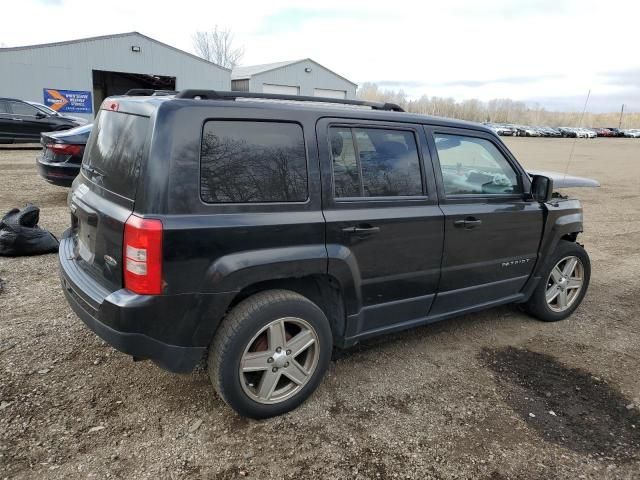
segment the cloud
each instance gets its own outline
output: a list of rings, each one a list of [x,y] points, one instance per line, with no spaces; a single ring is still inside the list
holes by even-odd
[[[355,20],[364,17],[363,12],[355,10],[348,11],[336,9],[327,9],[291,7],[289,8],[284,8],[266,16],[261,22],[257,29],[257,33],[262,34],[270,34],[294,31],[300,31],[307,23],[325,20],[349,18]]]
[[[624,46],[636,45],[640,2],[626,1],[624,7],[616,8],[601,0],[455,0],[444,2],[422,2],[403,0],[388,2],[325,0],[320,3],[303,3],[298,0],[246,0],[242,2],[208,2],[185,0],[169,15],[152,0],[109,0],[109,18],[118,18],[117,26],[112,22],[75,22],[72,29],[51,29],[51,18],[68,18],[79,12],[88,18],[104,18],[104,5],[83,0],[19,0],[2,5],[5,18],[29,18],[29,29],[19,22],[5,22],[0,33],[0,41],[12,46],[52,42],[136,30],[183,50],[193,51],[191,39],[194,31],[211,29],[215,25],[232,29],[236,40],[247,51],[243,63],[247,65],[310,57],[356,83],[376,82],[383,88],[405,90],[410,97],[431,96],[452,97],[458,100],[504,98],[523,101],[536,101],[549,108],[563,107],[581,111],[587,91],[592,90],[592,107],[618,110],[621,101],[634,109],[640,94],[633,86],[640,84],[640,57]]]
[[[636,68],[636,69],[613,71],[602,74],[606,82],[611,85],[636,86],[640,86],[640,68]]]

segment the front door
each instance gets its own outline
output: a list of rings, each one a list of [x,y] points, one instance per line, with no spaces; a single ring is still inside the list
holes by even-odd
[[[339,278],[341,270],[349,269],[355,279],[356,305],[347,305],[347,322],[345,336],[349,338],[408,325],[426,318],[437,289],[443,243],[443,214],[438,206],[434,176],[424,132],[419,125],[375,122],[339,119],[324,119],[318,122],[317,128],[323,187],[323,211],[326,222],[326,239],[329,256],[329,273]]]
[[[24,102],[12,101],[7,102],[12,112],[12,117],[15,123],[16,139],[24,141],[29,141],[40,142],[40,132],[52,131],[56,124],[51,122],[51,117],[45,115],[35,107]]]
[[[524,190],[528,188],[529,180],[504,146],[489,134],[459,129],[427,129],[438,160],[434,162],[441,199],[440,205],[445,216],[445,243],[439,292],[430,315],[436,316],[516,298],[532,271],[535,264],[543,226],[543,209],[539,203],[525,199]]]

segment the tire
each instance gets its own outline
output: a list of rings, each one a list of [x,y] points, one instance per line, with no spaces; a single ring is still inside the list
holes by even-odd
[[[542,321],[552,322],[562,320],[570,316],[578,307],[586,294],[590,280],[591,268],[589,256],[583,247],[577,243],[565,240],[561,240],[553,254],[549,257],[541,271],[541,280],[530,298],[524,305],[525,312]],[[567,277],[566,269],[571,267],[566,261],[571,258],[578,259],[574,270],[575,276]],[[578,276],[582,278],[582,284],[576,294],[572,291],[576,289]],[[556,282],[558,272],[562,272],[563,281]],[[562,306],[562,300],[563,291],[566,306]],[[547,302],[547,295],[554,300]],[[556,266],[560,267],[557,271],[553,271]],[[555,292],[559,293],[554,297]],[[553,286],[557,287],[554,291]]]
[[[295,409],[307,399],[319,385],[330,362],[332,350],[332,332],[325,314],[318,306],[302,295],[288,290],[268,290],[256,294],[244,300],[234,307],[221,324],[210,347],[207,364],[210,378],[216,391],[224,401],[240,415],[260,419],[279,415]],[[282,349],[276,352],[276,345]],[[308,343],[308,347],[301,349]]]

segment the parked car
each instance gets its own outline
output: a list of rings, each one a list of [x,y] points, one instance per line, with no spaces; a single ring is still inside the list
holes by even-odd
[[[32,105],[42,111],[48,115],[69,119],[76,122],[79,125],[84,125],[90,122],[85,118],[68,115],[61,113],[43,104],[36,102],[26,101],[31,105]]]
[[[41,134],[41,142],[43,149],[36,159],[39,174],[48,182],[57,186],[70,187],[73,181],[79,172],[86,143],[92,128],[92,123],[64,131],[58,132],[49,132]]]
[[[625,137],[634,138],[640,138],[640,129],[628,129],[624,131],[624,135]]]
[[[624,135],[624,131],[618,128],[612,127],[606,127],[607,129],[611,131],[614,137],[623,137]]]
[[[541,136],[539,131],[535,128],[530,126],[519,126],[516,131],[517,136],[536,137]]]
[[[613,132],[610,130],[606,128],[596,128],[594,129],[598,137],[610,137],[614,136]]]
[[[7,98],[0,98],[0,143],[22,143],[39,142],[41,132],[66,130],[78,126],[79,122],[66,118],[48,114],[32,105],[22,100]]]
[[[562,137],[569,138],[576,138],[577,134],[574,129],[573,129],[569,127],[559,127],[558,129],[561,133]]]
[[[514,134],[514,130],[512,128],[505,125],[496,124],[492,123],[485,123],[484,125],[491,129],[493,131],[497,134],[501,136],[511,136]]]
[[[590,279],[590,258],[576,239],[583,227],[581,202],[553,194],[553,180],[546,175],[529,175],[495,133],[481,125],[403,113],[397,105],[293,96],[248,93],[189,90],[165,97],[111,97],[104,102],[89,137],[81,169],[68,197],[72,224],[60,241],[59,258],[62,287],[67,300],[84,324],[113,346],[137,359],[150,359],[170,371],[189,372],[206,356],[209,375],[220,397],[243,416],[262,418],[282,414],[300,405],[318,386],[328,366],[333,348],[347,348],[365,339],[503,304],[520,303],[533,316],[544,321],[559,321],[571,315],[584,298]]]

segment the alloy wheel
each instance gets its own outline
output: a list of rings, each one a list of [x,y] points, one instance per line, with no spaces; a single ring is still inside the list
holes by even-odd
[[[240,382],[245,393],[254,401],[264,404],[275,404],[286,400],[297,394],[311,379],[319,360],[319,343],[317,334],[313,327],[303,319],[292,317],[287,317],[272,321],[260,330],[248,343],[240,362],[239,370]]]
[[[561,259],[553,268],[547,280],[547,287],[545,293],[547,304],[551,310],[558,313],[563,312],[571,307],[579,296],[584,284],[584,267],[580,258],[573,256],[569,256]]]

